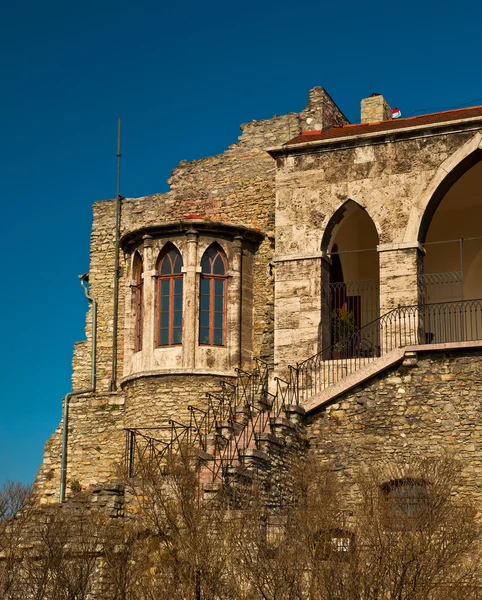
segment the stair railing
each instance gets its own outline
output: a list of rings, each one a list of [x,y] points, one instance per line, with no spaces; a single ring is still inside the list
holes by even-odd
[[[474,299],[397,307],[346,337],[324,348],[316,354],[292,367],[295,376],[290,379],[289,389],[282,393],[295,395],[295,403],[302,403],[317,393],[339,382],[351,374],[395,349],[415,345],[482,340],[482,299]]]

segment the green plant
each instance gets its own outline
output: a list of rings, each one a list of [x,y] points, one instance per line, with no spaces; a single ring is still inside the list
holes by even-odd
[[[336,351],[342,351],[347,343],[348,339],[352,336],[355,331],[355,320],[354,313],[346,308],[346,304],[343,307],[332,310],[332,329],[334,345]]]
[[[74,493],[79,493],[81,490],[81,486],[80,482],[76,479],[72,479],[70,485],[71,491]]]

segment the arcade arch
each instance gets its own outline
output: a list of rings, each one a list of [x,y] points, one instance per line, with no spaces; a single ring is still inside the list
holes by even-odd
[[[449,175],[444,189],[438,191],[429,203],[422,221],[419,239],[423,245],[426,252],[423,263],[423,301],[427,303],[444,302],[482,298],[482,152],[478,151],[461,164]]]
[[[369,215],[359,204],[352,200],[348,200],[333,215],[325,230],[322,241],[322,249],[330,260],[324,261],[323,286],[323,312],[322,321],[323,325],[322,340],[323,348],[335,344],[349,332],[358,330],[379,316],[379,262],[377,249],[378,235],[375,225]]]

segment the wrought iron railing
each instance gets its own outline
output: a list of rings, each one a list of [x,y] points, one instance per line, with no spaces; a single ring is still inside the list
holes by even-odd
[[[211,455],[204,463],[204,469],[209,471],[212,481],[224,476],[232,466],[241,466],[247,449],[258,447],[258,435],[269,430],[272,421],[290,405],[304,403],[311,397],[395,349],[415,345],[482,340],[482,299],[397,307],[393,310],[293,367],[289,366],[287,379],[275,377],[276,387],[273,395],[268,391],[269,365],[257,359],[253,373],[238,370],[235,383],[224,381],[218,392],[207,394],[207,403],[201,407],[189,406],[190,418],[188,425],[171,420],[168,427],[127,429],[125,463],[128,476],[135,476],[144,458],[154,459],[161,469],[168,457],[179,452],[184,447],[199,449]]]
[[[290,392],[297,403],[302,403],[315,394],[338,382],[368,364],[395,349],[414,345],[482,340],[482,298],[473,300],[457,301],[398,307],[339,341],[322,349],[319,353],[297,364],[295,371],[294,389]]]
[[[155,461],[160,468],[164,461],[189,441],[189,427],[171,419],[166,426],[154,428],[125,428],[126,440],[124,462],[125,473],[127,477],[134,477],[139,474],[139,470],[144,460]]]
[[[419,276],[419,281],[422,291],[425,304],[437,303],[457,300],[463,297],[463,271],[451,271],[453,272],[425,273]]]
[[[379,280],[377,279],[325,283],[323,286],[323,294],[329,301],[330,310],[333,311],[345,306],[354,316],[358,328],[374,320],[379,314]],[[335,338],[333,342],[337,341],[336,336],[336,331],[331,332]]]
[[[230,466],[241,463],[243,451],[257,444],[256,434],[267,430],[271,418],[279,415],[289,397],[288,393],[277,395],[270,394],[268,390],[269,366],[263,361],[255,358],[255,367],[251,373],[237,369],[236,384],[227,381],[223,381],[218,392],[206,394],[207,402],[203,407],[189,406],[190,419],[188,425],[171,420],[167,427],[126,429],[125,465],[127,476],[135,477],[143,460],[147,459],[156,461],[161,469],[167,458],[178,453],[183,448],[193,448],[212,454],[212,460],[205,463],[214,480]],[[224,438],[219,431],[232,429],[232,434]]]

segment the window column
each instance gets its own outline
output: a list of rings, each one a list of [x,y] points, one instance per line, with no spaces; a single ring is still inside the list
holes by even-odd
[[[152,349],[154,345],[154,316],[156,271],[153,267],[154,263],[154,239],[150,236],[146,234],[143,238],[143,255],[144,271],[143,300],[144,308],[143,331],[142,336],[143,340],[142,369],[148,370],[153,368],[153,356]]]
[[[231,349],[230,356],[232,368],[239,367],[241,362],[242,300],[242,268],[243,238],[237,235],[232,242],[233,254],[230,272],[231,278],[229,284],[229,306],[228,313],[229,317],[228,328],[229,341],[228,345]]]
[[[196,363],[196,358],[197,336],[198,338],[197,317],[198,311],[197,306],[199,295],[199,275],[200,269],[198,266],[198,232],[192,228],[186,232],[187,244],[187,250],[185,260],[185,265],[182,270],[184,277],[185,284],[184,289],[184,321],[183,344],[183,366],[187,368],[194,368]]]

